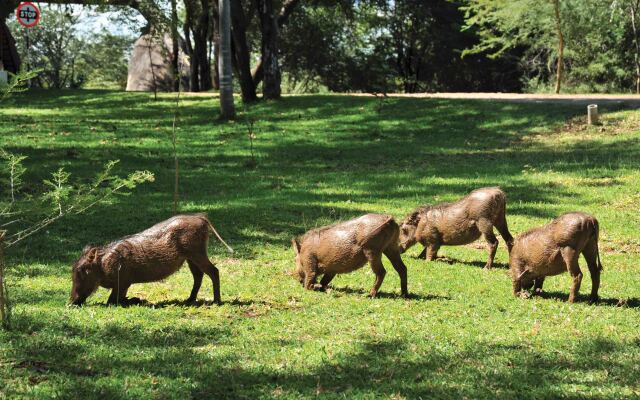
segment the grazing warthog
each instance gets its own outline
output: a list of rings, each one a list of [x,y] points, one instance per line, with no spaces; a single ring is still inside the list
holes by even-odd
[[[404,297],[408,296],[407,283],[407,269],[401,258],[398,246],[399,227],[391,215],[368,214],[357,218],[344,222],[311,230],[299,238],[292,239],[292,243],[296,256],[296,267],[295,274],[306,289],[325,289],[336,274],[348,273],[363,267],[368,260],[376,277],[375,283],[370,293],[370,297],[375,297],[384,279],[386,271],[382,263],[382,254],[386,255],[399,275],[401,284],[401,292]],[[315,281],[320,274],[324,274],[319,285]]]
[[[541,292],[545,277],[559,274],[568,271],[571,275],[573,280],[568,301],[572,304],[578,294],[583,275],[579,267],[578,260],[581,253],[585,257],[590,273],[592,282],[591,301],[597,301],[602,267],[600,261],[598,245],[599,229],[598,221],[591,215],[579,212],[573,212],[562,215],[546,225],[532,229],[517,237],[510,255],[510,270],[513,282],[513,293],[517,297],[523,289],[528,291],[533,285],[536,293]]]
[[[226,247],[232,251],[215,230],[204,213],[193,215],[179,215],[159,223],[144,231],[121,239],[104,246],[87,246],[72,268],[72,279],[71,302],[76,305],[82,305],[89,296],[101,286],[112,290],[107,304],[127,303],[126,293],[132,284],[159,281],[178,271],[186,259],[195,281],[188,302],[195,301],[202,282],[203,275],[207,274],[213,282],[215,303],[221,303],[219,271],[210,261],[207,255],[207,247],[210,228]]]
[[[479,188],[454,203],[445,203],[437,205],[427,205],[419,207],[406,217],[400,227],[400,247],[403,253],[417,242],[421,243],[425,248],[419,257],[424,259],[435,260],[439,249],[442,245],[464,245],[477,240],[482,234],[489,245],[489,256],[485,268],[492,268],[494,259],[498,244],[498,240],[493,232],[494,225],[505,241],[510,252],[513,242],[513,238],[508,229],[506,219],[506,195],[499,187]]]

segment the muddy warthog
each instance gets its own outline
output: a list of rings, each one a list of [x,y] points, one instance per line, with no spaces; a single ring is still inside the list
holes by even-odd
[[[505,241],[510,252],[514,240],[508,229],[506,219],[506,195],[499,187],[476,189],[455,203],[445,203],[437,205],[427,205],[419,207],[406,217],[400,228],[400,247],[403,253],[417,242],[421,243],[425,248],[419,257],[424,259],[435,260],[439,249],[442,245],[462,245],[476,241],[482,234],[489,245],[489,256],[485,268],[492,268],[498,242],[493,232],[494,225]]]
[[[71,303],[78,305],[83,304],[87,298],[101,286],[112,290],[107,304],[127,303],[126,293],[132,284],[159,281],[178,271],[186,259],[195,281],[188,301],[195,301],[202,282],[203,275],[207,274],[213,282],[215,303],[221,303],[219,271],[210,261],[207,255],[207,246],[210,230],[232,251],[215,230],[207,218],[206,213],[193,215],[179,215],[159,223],[144,231],[121,239],[104,246],[87,246],[73,267],[72,278]]]
[[[292,243],[296,256],[296,269],[294,273],[306,289],[325,289],[336,274],[347,273],[359,269],[368,261],[376,277],[375,283],[370,293],[370,297],[375,297],[384,279],[386,271],[382,263],[382,254],[386,255],[399,275],[401,283],[401,292],[404,297],[408,296],[407,283],[407,269],[401,258],[398,243],[399,227],[391,215],[368,214],[345,222],[310,230],[300,238],[293,239]],[[323,274],[320,284],[316,284],[317,276]]]
[[[591,215],[579,212],[573,212],[562,215],[547,225],[529,230],[517,237],[510,255],[510,270],[513,282],[513,292],[517,297],[523,290],[528,290],[533,286],[536,293],[541,292],[545,277],[559,274],[568,271],[571,275],[573,280],[570,292],[569,302],[573,302],[578,294],[583,275],[579,267],[578,260],[581,253],[585,257],[590,273],[592,282],[591,301],[597,301],[602,267],[600,261],[598,245],[599,229],[598,221]]]

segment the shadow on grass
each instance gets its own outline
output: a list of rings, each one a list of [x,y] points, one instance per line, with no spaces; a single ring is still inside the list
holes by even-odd
[[[159,388],[172,398],[250,399],[283,396],[301,398],[321,396],[333,397],[471,398],[514,399],[562,398],[583,399],[587,391],[600,393],[607,398],[616,395],[599,392],[604,388],[610,390],[613,380],[619,390],[632,390],[640,379],[640,371],[634,367],[633,354],[637,354],[636,344],[604,339],[582,339],[571,343],[565,351],[543,350],[525,343],[501,344],[480,341],[452,346],[426,342],[415,348],[410,342],[363,337],[328,357],[306,362],[304,368],[292,366],[284,368],[265,359],[257,365],[245,360],[253,358],[250,353],[241,355],[241,359],[223,352],[202,352],[200,346],[227,345],[235,339],[230,330],[214,327],[176,326],[167,331],[149,331],[133,326],[121,327],[113,324],[102,328],[65,326],[35,335],[14,337],[7,356],[14,371],[25,370],[34,382],[46,380],[54,392],[73,393],[74,398],[128,398],[132,396],[122,388],[121,380],[153,377]],[[309,339],[293,338],[279,341],[279,352],[297,350]],[[105,342],[118,349],[117,353],[94,352],[89,362],[85,357],[87,353]],[[581,392],[567,392],[566,385],[580,385]],[[65,332],[63,337],[54,335],[50,332]]]
[[[409,297],[405,298],[399,293],[392,293],[384,291],[378,291],[376,298],[407,300],[429,301],[430,300],[451,300],[451,298],[447,296],[432,295],[430,294],[425,295],[414,293],[410,291]],[[369,290],[344,286],[335,287],[331,285],[327,291],[333,291],[349,295],[357,295],[365,297],[369,297]]]
[[[636,298],[610,298],[602,297],[595,303],[591,302],[588,294],[580,293],[576,301],[580,303],[588,303],[595,306],[611,306],[627,308],[640,308],[640,299]],[[543,290],[542,293],[536,295],[536,297],[561,301],[568,301],[569,295],[569,289],[565,292],[555,291],[547,291]]]
[[[270,303],[259,300],[243,300],[235,299],[227,301],[223,300],[221,304],[217,304],[212,300],[201,300],[191,301],[175,299],[156,302],[150,302],[145,299],[135,298],[128,298],[126,302],[117,306],[105,304],[97,304],[95,305],[106,307],[120,307],[124,308],[131,307],[144,307],[156,309],[160,309],[168,307],[189,307],[193,308],[202,307],[217,307],[225,305],[243,307],[259,305],[270,305]]]
[[[433,266],[437,266],[438,263],[442,263],[450,265],[459,264],[482,269],[485,269],[486,261],[476,260],[478,261],[472,261],[462,260],[455,258],[447,256],[441,255],[437,256],[436,260],[430,261],[423,258],[419,255],[409,256],[415,260],[419,260],[420,266],[430,267]],[[494,261],[492,269],[509,269],[508,263],[500,263]]]

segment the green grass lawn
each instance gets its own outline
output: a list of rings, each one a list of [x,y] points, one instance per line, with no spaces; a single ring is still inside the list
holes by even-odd
[[[604,125],[594,128],[582,125],[583,105],[536,104],[392,98],[379,110],[374,98],[343,96],[295,96],[276,102],[262,102],[241,111],[237,122],[217,122],[217,100],[203,95],[182,100],[179,136],[181,212],[204,211],[236,252],[232,257],[213,239],[209,254],[221,270],[223,306],[183,306],[193,283],[188,267],[163,282],[134,285],[128,294],[146,299],[145,305],[126,308],[104,307],[109,292],[101,288],[83,308],[69,308],[70,267],[86,243],[104,243],[146,228],[172,215],[173,158],[170,139],[173,97],[98,91],[31,92],[14,98],[0,107],[0,146],[28,156],[28,182],[39,182],[60,166],[86,180],[108,160],[120,159],[120,173],[146,168],[156,174],[156,180],[81,217],[67,218],[9,253],[9,288],[14,304],[12,332],[0,332],[0,398],[140,399],[231,398],[389,398],[614,399],[640,397],[640,114],[637,110],[600,105]],[[403,256],[409,270],[410,299],[399,298],[399,277],[383,257],[388,273],[377,300],[366,296],[375,278],[369,267],[335,278],[328,293],[308,292],[286,273],[294,267],[290,238],[311,228],[371,212],[391,213],[399,220],[417,205],[458,199],[474,188],[499,184],[508,194],[508,221],[513,235],[547,222],[563,212],[578,210],[594,214],[600,220],[603,270],[600,305],[587,304],[591,284],[585,263],[580,301],[568,305],[569,274],[546,279],[544,297],[517,299],[512,296],[505,244],[501,241],[493,271],[482,270],[487,257],[483,242],[440,250],[451,262],[417,260],[418,245]],[[255,120],[255,168],[250,166],[250,147],[246,123]],[[212,300],[212,284],[206,277],[199,298]]]

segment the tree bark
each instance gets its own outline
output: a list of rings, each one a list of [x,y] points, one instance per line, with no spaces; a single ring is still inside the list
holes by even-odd
[[[20,70],[21,64],[21,60],[18,54],[15,40],[12,35],[6,24],[5,19],[0,16],[0,50],[3,45],[3,40],[7,43],[9,50],[8,54],[0,54],[0,59],[3,63],[4,69],[14,74],[15,74]]]
[[[3,40],[5,40],[9,48],[9,54],[0,54],[0,58],[3,62],[5,70],[15,74],[20,70],[21,65],[21,61],[17,51],[16,43],[14,37],[6,24],[6,20],[13,12],[18,5],[18,1],[10,0],[0,3],[0,47],[1,49]]]
[[[180,82],[179,59],[178,27],[177,0],[171,0],[171,25],[172,47],[172,69],[174,82],[173,85],[173,90],[177,93],[180,89]]]
[[[183,29],[184,29],[186,49],[190,61],[189,68],[189,90],[192,92],[198,92],[200,88],[199,81],[198,70],[197,66],[198,66],[197,58],[191,38],[192,34],[195,36],[193,28],[194,8],[192,3],[186,0],[185,1],[185,23]]]
[[[286,0],[283,4],[282,8],[279,15],[277,19],[277,25],[280,30],[288,21],[292,13],[300,0]],[[255,87],[263,80],[264,76],[263,71],[263,64],[261,59],[252,74]]]
[[[213,87],[211,75],[211,66],[208,55],[208,43],[211,36],[211,15],[212,13],[211,0],[187,0],[184,2],[186,11],[185,34],[189,42],[193,39],[193,45],[189,44],[187,47],[190,52],[190,90],[195,92],[209,90]]]
[[[281,75],[278,60],[278,30],[277,19],[275,14],[272,0],[255,0],[260,22],[262,36],[261,41],[261,63],[263,70],[263,98],[268,99],[279,99],[281,94]]]
[[[256,89],[251,72],[250,65],[250,54],[249,47],[247,43],[246,33],[247,21],[241,2],[237,1],[231,1],[231,8],[232,34],[233,43],[234,57],[241,89],[243,103],[252,102],[257,100]]]
[[[637,15],[640,10],[640,0],[636,0],[633,4],[630,5],[630,13],[632,25],[632,30],[634,35],[635,51],[634,56],[636,75],[636,93],[640,95],[640,40],[637,23]]]
[[[198,25],[199,31],[199,40],[195,50],[198,52],[200,80],[200,88],[202,91],[211,90],[213,87],[212,81],[211,66],[208,54],[208,43],[211,36],[211,29],[212,25],[211,21],[212,17],[211,0],[201,0],[202,8],[202,13],[200,17]]]
[[[219,92],[220,86],[219,68],[220,42],[220,17],[218,9],[218,4],[214,3],[213,12],[213,19],[212,17],[213,27],[211,40],[211,44],[213,47],[212,51],[211,62],[213,74],[213,89]]]
[[[561,84],[563,73],[563,63],[564,45],[565,47],[563,32],[562,33],[560,10],[560,0],[552,0],[554,8],[556,27],[558,38],[558,54],[557,63],[556,78],[555,93],[559,95],[561,88]]]
[[[233,89],[231,57],[231,29],[230,0],[219,0],[220,38],[220,60],[219,64],[220,86],[220,115],[222,119],[231,119],[235,117],[235,109],[233,95]]]

